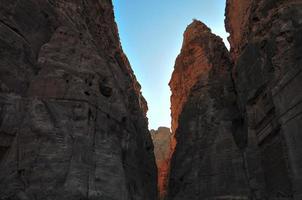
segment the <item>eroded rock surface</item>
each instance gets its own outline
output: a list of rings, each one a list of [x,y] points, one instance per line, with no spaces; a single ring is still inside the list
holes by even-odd
[[[242,116],[242,122],[243,134],[239,134],[235,138],[245,151],[247,160],[247,168],[249,175],[249,184],[253,199],[293,199],[298,200],[302,199],[302,137],[301,133],[302,123],[302,54],[302,2],[295,0],[251,0],[247,1],[233,0],[228,0],[226,12],[226,27],[230,34],[231,52],[235,65],[233,71],[233,75],[236,87],[239,108]]]
[[[7,200],[48,199],[84,199],[141,200],[146,199],[155,200],[157,196],[157,184],[156,169],[152,142],[147,126],[147,120],[145,116],[147,105],[140,92],[140,87],[122,50],[114,18],[111,0],[14,0],[10,1],[0,0],[0,164],[0,199]]]
[[[172,125],[177,141],[177,146],[172,160],[168,199],[223,199],[280,200],[302,200],[302,138],[300,133],[302,126],[302,86],[301,36],[302,28],[302,2],[294,0],[283,1],[279,0],[250,0],[246,1],[234,0],[227,0],[226,17],[226,28],[230,35],[231,53],[232,63],[221,42],[213,42],[219,40],[213,36],[205,26],[195,22],[189,26],[185,34],[185,41],[180,55],[177,59],[174,72],[170,84],[172,92],[171,103],[172,119]],[[197,26],[201,28],[192,28]]]
[[[156,162],[158,170],[158,183],[159,197],[160,199],[164,199],[166,195],[167,191],[167,184],[170,167],[170,160],[173,152],[172,151],[172,134],[169,128],[165,127],[159,127],[158,130],[152,130],[150,131],[152,138],[154,146],[154,152],[156,160]]]
[[[167,200],[172,200],[227,199],[248,199],[248,192],[247,182],[244,166],[243,154],[237,146],[233,138],[233,134],[236,130],[235,124],[238,118],[240,118],[236,103],[236,97],[231,76],[231,68],[232,66],[229,54],[221,39],[217,36],[211,33],[211,31],[207,26],[196,20],[188,26],[184,34],[184,40],[181,52],[176,61],[175,67],[170,84],[172,92],[171,103],[172,118],[177,144],[175,151],[172,158]]]

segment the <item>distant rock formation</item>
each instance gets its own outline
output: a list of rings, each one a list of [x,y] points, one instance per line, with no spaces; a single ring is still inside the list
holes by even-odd
[[[188,199],[220,199],[227,200],[231,199],[272,200],[302,200],[302,137],[301,133],[302,125],[302,54],[302,2],[293,0],[284,1],[278,0],[249,0],[245,1],[235,0],[227,0],[226,17],[226,28],[230,35],[229,39],[231,46],[230,56],[219,38],[210,33],[209,29],[202,23],[195,21],[187,28],[181,53],[177,58],[170,85],[172,93],[171,100],[172,128],[177,144],[171,163],[171,170],[167,198],[171,200]]]
[[[172,153],[172,135],[170,129],[165,127],[159,127],[158,130],[152,130],[150,131],[154,146],[154,155],[155,153],[156,162],[158,170],[158,187],[160,199],[164,199],[166,195],[168,177],[170,168],[170,161]]]
[[[42,0],[0,0],[0,167],[0,200],[54,199],[61,200],[91,199],[122,200],[157,200],[157,182],[155,161],[151,137],[148,130],[146,117],[147,105],[140,92],[140,87],[122,50],[114,18],[112,2],[108,0]]]
[[[222,39],[212,33],[208,27],[199,21],[194,20],[187,28],[184,34],[184,40],[181,52],[176,61],[175,68],[170,83],[172,94],[171,100],[172,120],[176,129],[175,136],[177,141],[177,145],[171,163],[171,170],[170,174],[168,199],[189,199],[193,200],[202,199],[248,199],[248,190],[244,168],[244,160],[241,152],[237,147],[233,138],[233,125],[239,116],[236,104],[236,97],[231,76],[231,70],[232,64],[227,50],[223,43]]]

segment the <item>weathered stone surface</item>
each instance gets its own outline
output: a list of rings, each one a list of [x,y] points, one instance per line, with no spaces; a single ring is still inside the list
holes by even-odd
[[[176,61],[175,67],[170,84],[172,92],[171,103],[172,118],[177,144],[175,151],[172,158],[167,200],[172,200],[227,199],[248,199],[248,195],[249,191],[244,166],[244,156],[236,145],[232,135],[237,131],[236,126],[237,122],[240,117],[236,104],[236,97],[231,76],[231,63],[228,51],[224,45],[221,38],[211,33],[211,30],[202,23],[198,21],[194,21],[187,29],[184,34],[184,40],[181,52]]]
[[[163,127],[159,127],[158,130],[152,130],[150,131],[152,138],[152,139],[154,146],[154,152],[156,160],[156,162],[158,170],[158,183],[159,197],[160,199],[164,199],[166,195],[167,191],[167,189],[168,177],[170,169],[170,160],[173,152],[172,151],[172,134],[169,128]]]
[[[302,2],[294,0],[251,0],[247,1],[233,0],[228,0],[226,12],[226,27],[230,34],[231,52],[235,64],[233,72],[238,98],[238,103],[242,117],[244,131],[235,138],[243,148],[246,154],[247,162],[247,167],[253,199],[293,199],[298,200],[302,199],[302,137],[301,133],[302,123],[302,72],[302,55],[302,41],[301,37],[302,27]]]
[[[78,199],[155,200],[157,196],[157,185],[156,169],[152,141],[148,130],[146,117],[147,105],[140,92],[140,87],[122,50],[114,18],[111,0],[80,0],[32,0],[8,1],[0,0],[0,103],[0,199],[20,200],[33,199]]]

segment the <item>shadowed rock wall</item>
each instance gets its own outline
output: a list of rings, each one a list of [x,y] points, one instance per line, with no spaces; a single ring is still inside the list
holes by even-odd
[[[238,104],[243,120],[242,126],[245,131],[236,137],[241,146],[245,149],[247,157],[247,166],[249,173],[250,185],[253,197],[272,199],[302,199],[302,138],[301,134],[302,122],[301,112],[302,108],[302,63],[301,59],[302,41],[301,37],[302,25],[302,2],[291,0],[284,1],[278,0],[252,0],[246,1],[228,0],[226,12],[226,28],[230,34],[231,52],[234,62],[233,75],[238,95]],[[255,166],[255,157],[257,161]]]
[[[29,199],[90,199],[141,200],[146,199],[155,200],[157,196],[157,176],[152,141],[148,130],[146,117],[147,105],[140,92],[140,87],[122,50],[114,18],[111,0],[14,0],[10,1],[0,0],[0,162],[0,199],[24,200]]]

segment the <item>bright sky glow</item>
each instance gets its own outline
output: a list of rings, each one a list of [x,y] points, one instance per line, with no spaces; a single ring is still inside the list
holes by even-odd
[[[180,51],[182,43],[184,29],[191,23],[193,18],[200,20],[210,27],[215,34],[223,38],[228,47],[227,38],[228,34],[225,32],[224,23],[225,0],[113,0],[116,20],[119,30],[122,46],[130,62],[136,76],[142,87],[142,92],[148,103],[149,111],[148,110],[149,125],[149,129],[156,129],[160,126],[170,127],[171,123],[170,112],[170,97],[171,93],[168,85],[174,66],[175,60]]]

